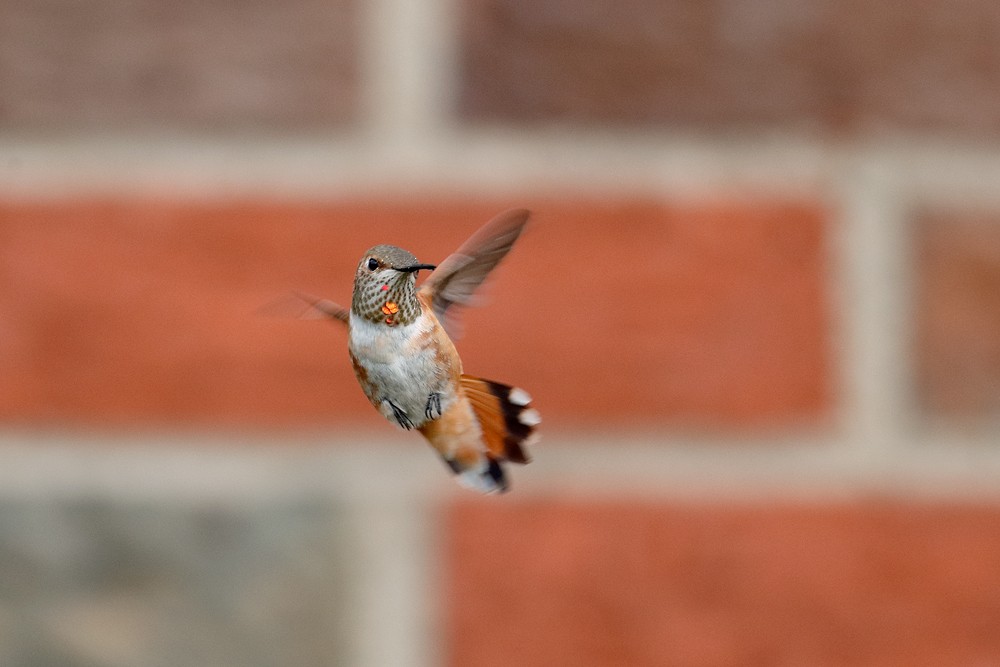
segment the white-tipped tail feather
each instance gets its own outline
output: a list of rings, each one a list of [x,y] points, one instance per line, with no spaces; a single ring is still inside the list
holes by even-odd
[[[541,417],[537,410],[532,408],[530,409],[526,409],[520,412],[518,416],[518,421],[523,425],[531,427],[538,426],[541,422]]]
[[[461,384],[483,432],[483,443],[486,448],[485,455],[489,465],[487,470],[478,472],[478,477],[494,480],[503,491],[508,487],[502,463],[507,461],[523,465],[531,460],[526,448],[528,444],[537,441],[536,427],[542,422],[538,411],[531,407],[531,396],[522,389],[475,377],[462,375]]]
[[[514,405],[521,406],[527,406],[532,400],[531,396],[524,390],[517,387],[510,388],[508,395],[508,401]]]

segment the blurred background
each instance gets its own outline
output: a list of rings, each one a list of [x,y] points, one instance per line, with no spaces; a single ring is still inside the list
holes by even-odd
[[[534,0],[198,0],[6,0],[0,4],[0,663],[6,667],[617,665],[1000,665],[1000,5],[993,2],[777,0]],[[483,499],[458,488],[418,435],[398,432],[370,408],[353,379],[343,330],[332,323],[260,316],[260,308],[295,289],[348,303],[355,264],[370,245],[393,242],[437,263],[494,214],[522,205],[534,210],[533,223],[488,285],[486,307],[465,311],[461,350],[467,372],[527,388],[546,421],[531,465],[511,468],[512,493]]]

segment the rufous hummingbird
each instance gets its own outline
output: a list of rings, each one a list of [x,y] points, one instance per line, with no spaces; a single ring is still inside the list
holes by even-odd
[[[326,300],[304,297],[320,314],[348,325],[348,350],[358,382],[371,403],[386,419],[404,429],[417,429],[435,449],[462,485],[486,493],[507,491],[508,483],[502,462],[529,463],[526,447],[537,439],[536,428],[542,420],[526,390],[464,374],[461,360],[452,339],[458,334],[454,306],[469,305],[477,288],[510,250],[527,223],[530,212],[520,209],[504,212],[487,223],[438,266],[420,263],[412,253],[393,245],[376,245],[364,253],[357,267],[350,310]],[[416,285],[416,275],[421,270],[433,271],[419,289]]]

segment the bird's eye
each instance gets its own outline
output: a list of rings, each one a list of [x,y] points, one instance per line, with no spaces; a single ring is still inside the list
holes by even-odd
[[[374,271],[379,267],[379,262],[374,258],[370,258],[367,263],[367,266],[370,271]]]

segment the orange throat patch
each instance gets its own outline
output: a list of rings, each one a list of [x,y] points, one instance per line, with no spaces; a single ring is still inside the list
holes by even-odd
[[[399,305],[392,301],[387,301],[381,308],[382,313],[386,315],[385,322],[388,326],[393,326],[395,322],[394,316],[399,312]]]

